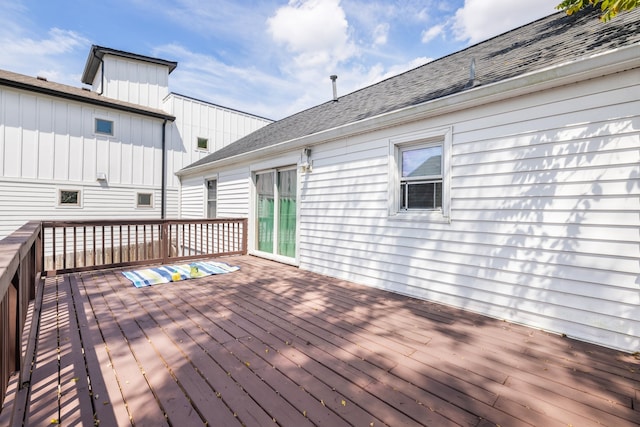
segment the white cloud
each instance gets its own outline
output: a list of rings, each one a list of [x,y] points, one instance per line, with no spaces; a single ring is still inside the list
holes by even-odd
[[[80,75],[84,60],[91,44],[83,35],[73,31],[56,28],[50,29],[44,36],[40,37],[31,34],[28,29],[18,24],[21,20],[16,20],[17,16],[4,16],[0,21],[0,45],[4,48],[0,49],[0,67],[14,72],[35,76],[42,76],[54,81],[75,86],[80,86]]]
[[[374,29],[373,34],[373,45],[385,45],[387,42],[389,30],[390,27],[388,23],[382,23],[377,25]]]
[[[422,32],[421,39],[422,43],[426,43],[425,44],[429,42],[443,33],[445,26],[446,25],[439,24],[441,25],[436,25]]]
[[[456,11],[454,19],[453,29],[458,40],[467,40],[471,43],[476,43],[548,15],[555,11],[558,0],[517,1],[511,0],[465,0],[464,6]]]
[[[268,31],[275,42],[285,46],[288,51],[294,54],[294,65],[301,68],[322,66],[327,69],[334,67],[338,63],[351,57],[357,52],[354,45],[349,39],[349,26],[344,11],[341,7],[339,0],[291,0],[288,5],[277,9],[276,14],[267,20]]]
[[[296,100],[308,92],[298,81],[284,79],[253,67],[244,68],[227,64],[208,54],[191,51],[186,47],[176,44],[157,46],[153,51],[153,55],[171,58],[179,63],[178,67],[172,74],[169,82],[171,91],[198,98],[231,108],[270,118],[280,118],[294,113],[298,104]],[[308,103],[303,106],[308,107]]]

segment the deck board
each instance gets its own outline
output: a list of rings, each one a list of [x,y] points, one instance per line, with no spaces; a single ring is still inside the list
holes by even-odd
[[[8,396],[8,402],[26,397],[25,425],[50,425],[54,421],[66,425],[143,425],[350,426],[476,426],[635,426],[640,424],[640,412],[637,403],[640,390],[640,361],[631,355],[470,313],[466,311],[368,288],[251,256],[225,258],[227,262],[241,266],[240,272],[136,289],[115,269],[46,278],[35,361],[29,390]]]

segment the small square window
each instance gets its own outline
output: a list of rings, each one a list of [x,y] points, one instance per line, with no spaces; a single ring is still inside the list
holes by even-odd
[[[197,140],[197,148],[200,150],[208,150],[208,139],[206,138],[198,137]]]
[[[114,135],[114,122],[109,120],[102,119],[96,118],[95,121],[95,133],[109,135]]]
[[[152,207],[152,194],[150,193],[137,193],[137,207]]]
[[[64,206],[80,206],[80,190],[59,190],[59,205]]]

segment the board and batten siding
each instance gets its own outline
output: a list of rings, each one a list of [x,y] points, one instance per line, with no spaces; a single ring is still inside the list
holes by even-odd
[[[300,215],[300,268],[451,305],[629,351],[640,349],[640,135],[640,69],[626,72],[434,118],[395,128],[313,147],[313,173],[302,175],[303,187]],[[387,209],[389,177],[389,141],[397,136],[449,126],[452,131],[451,176],[451,222],[402,220],[401,215],[389,216]]]
[[[93,81],[92,90],[107,97],[159,109],[168,93],[168,66],[106,54],[103,58],[104,74],[104,88],[101,70],[97,71]]]
[[[183,168],[224,147],[244,136],[270,123],[270,120],[229,109],[181,95],[172,93],[164,101],[164,109],[175,116],[176,120],[171,124],[167,133],[169,151],[168,164],[169,170],[176,172]],[[180,184],[177,177],[171,173],[168,179],[168,186],[177,188]],[[206,150],[198,148],[197,141],[198,137],[208,139],[208,146]]]
[[[154,119],[40,95],[35,95],[0,87],[0,145],[0,176],[7,178],[32,178],[46,180],[57,180],[95,182],[97,172],[105,173],[110,184],[160,185],[162,120]],[[114,121],[114,136],[101,135],[94,132],[95,118]]]
[[[49,220],[67,218],[113,218],[136,217],[158,218],[160,214],[160,201],[162,154],[162,120],[118,111],[42,95],[1,87],[0,92],[0,199],[5,201],[0,207],[0,237],[4,237],[27,220]],[[57,205],[58,192],[60,188],[81,190],[82,209],[61,207]],[[114,121],[114,136],[95,134],[94,127],[96,118]],[[154,208],[140,209],[136,207],[136,192],[154,193]],[[178,187],[173,189],[173,212],[177,215]],[[98,182],[96,176],[101,173],[106,174],[106,181]],[[33,198],[24,196],[33,193]]]

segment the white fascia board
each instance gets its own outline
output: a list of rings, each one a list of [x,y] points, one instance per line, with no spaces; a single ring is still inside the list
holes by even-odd
[[[281,142],[273,145],[178,172],[178,176],[197,174],[210,169],[218,168],[242,162],[247,162],[288,150],[299,149],[338,139],[413,122],[486,104],[516,97],[640,67],[640,42],[630,46],[576,59],[521,75],[440,98],[404,108],[295,139]]]

